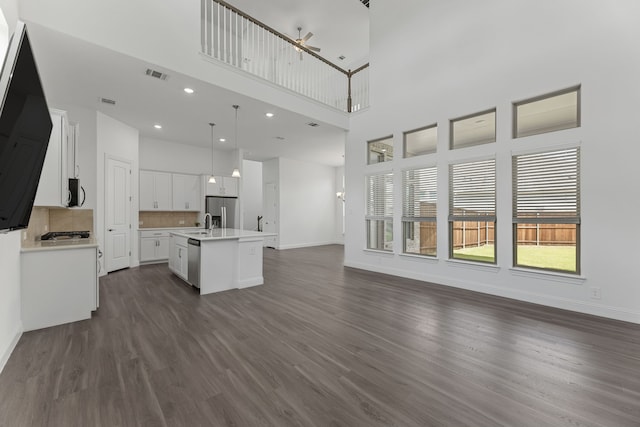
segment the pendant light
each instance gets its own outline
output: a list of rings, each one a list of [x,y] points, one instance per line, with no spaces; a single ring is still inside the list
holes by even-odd
[[[239,105],[232,105],[235,110],[235,144],[236,152],[238,152],[238,113]],[[232,173],[232,177],[240,178],[240,172],[238,167],[235,167]],[[239,154],[237,154],[238,159],[239,158]]]
[[[211,175],[208,181],[209,183],[213,184],[217,183],[216,182],[214,175],[213,176],[214,170],[214,129],[215,123],[210,122],[209,124],[211,129]]]

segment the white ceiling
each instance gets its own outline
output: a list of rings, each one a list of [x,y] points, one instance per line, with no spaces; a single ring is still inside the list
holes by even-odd
[[[317,127],[310,127],[306,123],[318,121],[294,112],[276,108],[268,104],[140,60],[34,24],[27,25],[49,103],[55,105],[69,104],[97,110],[138,129],[141,136],[195,145],[211,146],[209,121],[216,123],[216,149],[234,149],[234,116],[233,103],[239,105],[238,144],[245,152],[245,158],[261,161],[276,157],[282,157],[336,166],[344,163],[344,130],[324,123]],[[337,63],[337,55],[366,58],[368,54],[368,9],[357,0],[273,0],[269,2],[257,2],[249,0],[234,0],[232,4],[273,28],[292,36],[297,36],[297,25],[315,34],[309,43],[322,48],[321,54]],[[169,73],[169,79],[162,81],[145,76],[144,72],[148,67]],[[99,103],[101,97],[115,99],[115,106]],[[184,94],[183,87],[192,87],[196,92],[192,95]],[[266,112],[276,113],[270,120],[264,116]],[[164,127],[159,131],[152,126],[157,122]],[[227,140],[224,144],[217,141],[221,136]]]

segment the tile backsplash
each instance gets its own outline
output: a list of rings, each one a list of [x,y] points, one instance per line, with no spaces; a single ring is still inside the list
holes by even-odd
[[[22,233],[26,233],[26,240],[34,241],[39,239],[41,235],[49,231],[89,231],[93,237],[93,210],[89,209],[53,209],[41,207],[34,207],[32,212],[27,230]]]
[[[139,211],[139,228],[169,228],[190,227],[201,226],[202,224],[201,219],[198,218],[198,212],[173,212],[169,211],[157,212]]]

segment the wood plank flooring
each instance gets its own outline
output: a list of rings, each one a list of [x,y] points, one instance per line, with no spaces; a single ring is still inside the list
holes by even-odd
[[[368,426],[598,426],[611,427],[640,426],[640,326],[342,267],[342,246],[327,246],[283,251],[265,250],[265,285],[200,297],[161,264],[114,272],[101,280],[101,307],[91,320],[25,333],[0,376],[0,426]]]

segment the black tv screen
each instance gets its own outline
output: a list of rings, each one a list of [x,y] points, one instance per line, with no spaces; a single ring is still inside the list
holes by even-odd
[[[25,24],[19,21],[9,44],[0,76],[0,94],[1,98],[0,111],[0,232],[26,228],[30,217],[52,129],[52,123],[36,64],[29,41]]]

